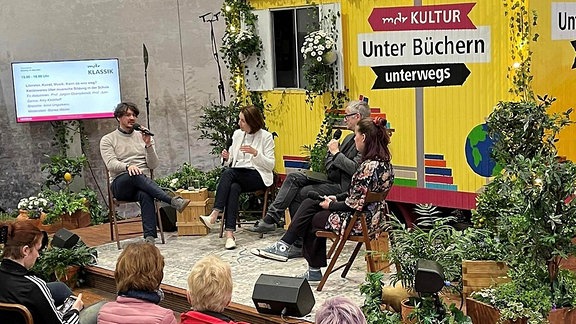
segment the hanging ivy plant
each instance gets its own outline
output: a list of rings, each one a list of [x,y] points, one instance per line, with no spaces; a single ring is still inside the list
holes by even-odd
[[[225,0],[222,7],[222,11],[225,19],[226,27],[220,50],[223,55],[223,59],[231,74],[230,84],[234,88],[237,98],[242,98],[246,96],[244,80],[244,76],[250,72],[245,69],[244,63],[250,56],[257,56],[257,66],[261,66],[265,63],[261,60],[262,43],[260,38],[256,31],[257,16],[253,13],[254,8],[245,0]]]

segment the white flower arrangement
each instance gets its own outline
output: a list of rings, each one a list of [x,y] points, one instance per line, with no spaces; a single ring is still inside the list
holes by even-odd
[[[18,209],[28,211],[29,218],[39,218],[41,213],[46,211],[49,205],[48,200],[44,198],[41,193],[37,196],[32,196],[27,198],[23,198],[19,201],[18,205]]]
[[[228,56],[232,56],[236,57],[241,56],[247,57],[260,51],[260,39],[252,31],[248,30],[241,30],[237,32],[225,33],[223,38],[223,42],[221,47],[221,51]]]
[[[304,59],[310,58],[318,62],[322,62],[323,58],[323,55],[329,52],[334,49],[335,43],[334,39],[323,30],[322,30],[312,32],[305,36],[303,44],[301,48],[301,52],[303,55]]]

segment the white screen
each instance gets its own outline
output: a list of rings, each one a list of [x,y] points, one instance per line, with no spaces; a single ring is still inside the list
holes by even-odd
[[[114,108],[121,100],[118,59],[95,59],[93,60],[59,61],[43,62],[12,62],[12,70],[17,122],[30,122],[113,117]]]

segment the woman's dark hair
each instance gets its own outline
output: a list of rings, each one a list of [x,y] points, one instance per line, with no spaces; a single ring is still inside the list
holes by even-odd
[[[17,260],[23,258],[22,247],[27,246],[32,247],[44,238],[44,234],[32,221],[26,220],[9,222],[0,225],[0,231],[2,231],[2,241],[4,245],[2,257]]]
[[[251,134],[254,134],[265,126],[264,120],[262,114],[258,108],[253,105],[242,107],[240,112],[243,114],[246,122],[249,125]]]
[[[365,135],[364,147],[364,151],[362,154],[362,160],[372,160],[385,161],[389,162],[391,159],[391,154],[388,147],[390,140],[387,127],[387,120],[380,118],[363,118],[358,122],[357,127],[358,132]]]
[[[117,119],[123,116],[127,113],[128,110],[132,110],[135,116],[138,117],[139,113],[139,109],[137,108],[136,104],[129,102],[120,102],[116,107],[114,111],[114,117]]]

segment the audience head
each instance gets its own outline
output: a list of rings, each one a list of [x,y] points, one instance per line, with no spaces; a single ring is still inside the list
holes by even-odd
[[[149,292],[157,290],[160,286],[163,277],[164,259],[157,247],[152,244],[145,242],[137,242],[126,245],[118,258],[115,271],[115,278],[118,292],[126,292],[132,290],[149,291]]]
[[[28,269],[32,268],[38,257],[41,250],[46,246],[48,239],[46,232],[40,231],[34,223],[28,220],[21,220],[23,221],[8,222],[0,225],[0,243],[4,244],[2,257],[16,261]]]
[[[239,124],[242,130],[242,123],[245,123],[250,129],[248,133],[253,134],[262,129],[265,125],[263,116],[259,109],[253,105],[249,105],[251,106],[246,106],[241,109],[239,116]]]
[[[315,316],[315,324],[366,324],[367,322],[365,317],[360,308],[349,299],[341,296],[337,296],[326,300],[318,309]]]
[[[354,130],[356,125],[358,121],[362,119],[370,116],[370,110],[369,106],[366,102],[362,101],[355,100],[347,103],[345,107],[345,118],[344,120],[348,129],[350,130]]]
[[[364,118],[358,122],[355,132],[355,139],[356,147],[362,154],[362,160],[366,160],[391,161],[391,154],[388,147],[390,139],[386,125],[387,121],[381,118],[377,118],[373,119],[369,118]]]
[[[129,102],[120,102],[116,107],[114,111],[114,116],[118,121],[120,117],[127,115],[129,111],[133,111],[132,112],[135,117],[138,117],[139,113],[139,109],[137,108],[136,104]]]
[[[195,263],[188,278],[188,299],[194,310],[199,311],[211,311],[219,313],[223,312],[225,308],[231,301],[233,287],[231,269],[230,265],[219,257],[214,255],[208,255]]]

